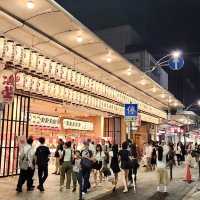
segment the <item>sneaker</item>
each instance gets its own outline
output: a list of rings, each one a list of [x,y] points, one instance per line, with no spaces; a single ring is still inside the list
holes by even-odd
[[[92,191],[90,187],[88,190],[87,188],[87,192],[91,192]]]
[[[34,188],[32,186],[31,188],[27,188],[27,191],[34,191]]]
[[[76,190],[76,188],[73,188],[72,192],[75,192]]]
[[[128,189],[124,189],[123,192],[123,193],[127,193],[128,191]]]
[[[60,191],[62,192],[64,187],[65,186],[60,186]]]
[[[87,194],[84,192],[82,192],[82,195],[85,196]]]
[[[45,191],[43,187],[43,186],[38,185],[37,187],[38,191],[39,189],[41,193],[42,192]]]

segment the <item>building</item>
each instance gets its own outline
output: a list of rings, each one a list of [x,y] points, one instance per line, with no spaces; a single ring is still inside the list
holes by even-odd
[[[6,105],[2,111],[0,147],[0,176],[14,175],[18,173],[18,155],[20,146],[25,142],[26,137],[32,135],[36,138],[44,136],[48,145],[54,149],[58,138],[66,140],[75,140],[78,144],[88,138],[99,143],[102,138],[119,144],[129,137],[135,139],[141,148],[151,135],[155,135],[157,127],[160,121],[167,118],[166,108],[184,107],[171,93],[157,83],[124,57],[99,38],[53,0],[36,1],[33,9],[29,9],[25,3],[18,1],[11,7],[12,0],[0,2],[1,7],[0,24],[0,58],[1,62],[0,83],[0,101]],[[128,135],[129,124],[124,119],[124,104],[132,102],[138,104],[139,108],[138,123],[132,125],[138,133]],[[132,76],[126,71],[130,69]]]

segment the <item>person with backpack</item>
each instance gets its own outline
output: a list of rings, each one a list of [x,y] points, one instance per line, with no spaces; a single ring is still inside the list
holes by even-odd
[[[73,156],[73,152],[71,147],[71,143],[70,141],[65,143],[63,152],[61,156],[61,168],[60,172],[61,170],[60,177],[60,191],[63,191],[64,184],[65,178],[65,173],[66,175],[67,180],[66,183],[66,189],[70,189],[71,180],[72,176],[72,171],[73,167],[72,164]]]
[[[87,193],[87,191],[88,193],[91,187],[90,180],[90,175],[93,165],[94,161],[92,152],[93,151],[89,150],[89,144],[86,140],[83,144],[84,144],[83,150],[81,152],[81,158],[82,156],[81,165],[81,177],[83,180],[83,184],[81,188],[82,189],[82,193],[83,195]]]
[[[49,158],[50,154],[51,154],[49,149],[45,144],[45,139],[44,137],[40,137],[39,139],[40,145],[36,150],[35,157],[36,155],[36,163],[38,167],[38,172],[39,184],[36,188],[42,192],[44,191],[44,183],[46,180],[48,176],[48,166]]]
[[[35,169],[34,160],[35,160],[34,155],[35,153],[33,147],[32,148],[33,139],[34,138],[30,137],[27,139],[27,143],[23,146],[21,151],[20,154],[19,159],[20,173],[16,190],[18,192],[22,192],[22,187],[25,182],[26,180],[27,182],[27,191],[31,191],[34,190],[33,183],[34,167]]]

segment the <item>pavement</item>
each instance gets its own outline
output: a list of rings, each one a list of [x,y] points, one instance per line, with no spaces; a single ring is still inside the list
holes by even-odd
[[[140,200],[183,200],[195,200],[200,199],[200,192],[197,192],[199,182],[196,181],[197,177],[197,169],[192,169],[193,179],[195,181],[190,184],[183,181],[184,173],[183,167],[178,168],[174,168],[174,180],[169,184],[168,191],[168,195],[156,192],[156,172],[143,172],[139,171],[138,177],[137,190],[136,194],[131,188],[127,194],[122,193],[122,183],[120,178],[118,190],[114,193],[112,193],[112,186],[110,182],[105,181],[97,186],[96,188],[92,188],[92,191],[88,193],[85,197],[86,200],[116,200],[114,199],[123,200],[129,199]],[[0,200],[36,200],[34,199],[43,200],[61,200],[65,199],[72,200],[78,200],[79,196],[78,192],[73,193],[69,190],[65,190],[62,192],[59,191],[59,176],[50,174],[46,182],[45,188],[45,192],[40,192],[36,190],[31,192],[26,192],[26,187],[24,184],[23,193],[18,194],[15,190],[18,177],[0,178]]]

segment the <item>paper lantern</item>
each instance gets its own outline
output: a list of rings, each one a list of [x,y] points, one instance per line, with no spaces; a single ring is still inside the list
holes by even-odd
[[[50,85],[50,87],[49,91],[48,96],[53,98],[54,96],[55,98],[55,91],[56,87],[55,89],[56,85],[54,83],[50,83],[49,87]]]
[[[43,75],[45,76],[49,76],[50,62],[52,61],[48,58],[44,58],[43,65]]]
[[[10,40],[7,40],[5,44],[5,49],[4,60],[7,62],[12,62],[13,61],[14,53],[14,41]]]
[[[0,102],[3,103],[11,103],[13,101],[15,89],[15,75],[13,71],[11,70],[2,70],[0,73]]]
[[[44,95],[47,96],[49,95],[50,86],[50,82],[46,81],[44,81]]]
[[[67,68],[64,66],[62,66],[61,71],[61,76],[62,74],[61,79],[62,84],[63,83],[67,82]]]
[[[0,37],[0,58],[3,58],[5,50],[5,37],[1,36]]]
[[[24,50],[22,46],[20,44],[16,44],[14,47],[14,53],[13,64],[17,66],[21,66],[22,65],[22,61],[23,51]]]
[[[58,98],[60,97],[60,88],[61,86],[60,85],[56,85],[55,88],[55,97]]]
[[[62,70],[61,72],[62,68],[62,64],[58,63],[56,67],[56,71],[55,78],[58,82],[59,81],[61,80],[61,76]]]
[[[81,88],[84,88],[85,86],[85,76],[81,74],[80,77],[81,81],[80,79],[80,84]]]
[[[60,89],[60,91],[59,98],[64,99],[65,95],[65,87],[61,86]]]
[[[32,77],[29,75],[24,75],[24,86],[23,87],[25,91],[30,91],[31,86],[32,82]]]
[[[71,84],[74,85],[76,84],[76,71],[72,70],[72,73]]]
[[[29,48],[25,48],[23,49],[22,60],[22,68],[27,69],[28,69],[30,64],[30,60],[31,50]]]
[[[38,53],[36,51],[32,51],[31,53],[30,60],[29,70],[33,72],[37,71],[37,65],[38,57]]]
[[[68,69],[67,74],[67,82],[70,83],[71,83],[72,75],[72,71],[69,67]]]
[[[51,61],[50,66],[50,71],[51,69],[50,73],[50,77],[51,79],[55,79],[56,73],[57,62],[53,61]]]
[[[37,88],[38,84],[37,86],[38,82],[38,78],[32,77],[31,79],[30,90],[31,92],[36,93],[37,93]]]
[[[78,71],[76,74],[76,84],[79,88],[81,84],[81,75]]]
[[[36,73],[41,74],[43,73],[44,64],[45,58],[43,55],[38,55],[37,68],[37,69]]]
[[[24,74],[22,73],[17,73],[16,76],[16,81],[17,79],[16,84],[16,89],[20,89],[23,90],[24,88],[23,89],[24,83]]]
[[[44,94],[45,82],[45,81],[40,79],[39,81],[40,83],[38,87],[38,93],[43,95]]]

